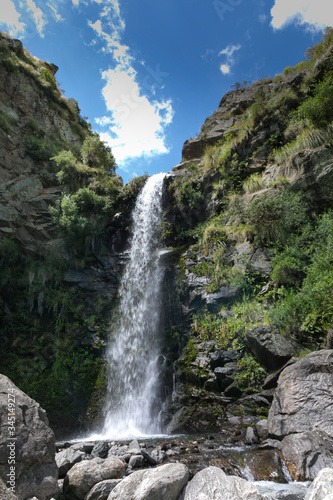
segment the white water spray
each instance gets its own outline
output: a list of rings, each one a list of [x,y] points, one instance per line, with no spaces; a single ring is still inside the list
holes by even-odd
[[[162,215],[162,191],[165,174],[157,174],[148,179],[137,201],[133,216],[133,232],[129,260],[122,279],[120,290],[119,323],[114,330],[107,355],[110,371],[108,383],[108,398],[103,436],[113,438],[126,438],[135,436],[159,434],[160,430],[157,417],[160,405],[158,400],[159,372],[158,364],[160,351],[159,334],[161,299],[161,290],[163,271],[159,261],[158,245],[160,224]]]

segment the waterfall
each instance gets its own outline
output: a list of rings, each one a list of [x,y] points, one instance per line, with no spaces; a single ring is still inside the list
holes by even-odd
[[[128,262],[125,269],[120,288],[119,322],[113,330],[107,354],[109,368],[108,393],[105,422],[103,434],[108,437],[117,438],[159,434],[158,412],[161,406],[158,399],[159,385],[159,357],[160,349],[159,340],[161,297],[163,270],[159,260],[159,232],[162,214],[162,191],[165,174],[158,174],[149,178],[137,200],[133,215],[133,229]]]

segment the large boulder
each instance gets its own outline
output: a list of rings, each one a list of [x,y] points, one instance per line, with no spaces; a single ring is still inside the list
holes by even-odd
[[[318,474],[308,490],[304,500],[333,500],[333,468],[324,468]]]
[[[3,500],[17,500],[17,496],[10,490],[7,488],[5,482],[0,479],[0,499]]]
[[[303,433],[293,434],[285,437],[279,445],[279,449],[283,459],[293,479],[298,481],[313,480],[322,468],[331,467],[333,462],[333,440],[328,437],[326,433],[319,431],[308,431]]]
[[[118,479],[123,477],[125,473],[125,465],[117,456],[111,456],[106,459],[102,459],[98,457],[91,460],[83,461],[74,465],[68,472],[65,478],[64,485],[64,492],[67,500],[84,500],[88,492],[98,483],[108,479]]]
[[[85,455],[85,453],[80,451],[75,450],[70,447],[70,448],[61,451],[57,453],[55,457],[56,461],[59,471],[59,478],[64,478],[69,470],[77,463],[81,461]]]
[[[107,500],[159,500],[163,499],[168,500],[177,500],[183,488],[187,482],[189,477],[188,469],[185,465],[178,463],[170,463],[151,469],[138,471],[125,478],[120,484],[116,486],[109,496]]]
[[[87,495],[86,494],[85,500],[106,500],[110,494],[113,489],[123,480],[121,479],[110,479],[98,483],[91,489]]]
[[[55,439],[53,431],[50,429],[46,413],[39,404],[24,393],[9,379],[5,375],[0,375],[0,477],[7,485],[8,473],[12,472],[12,480],[15,484],[15,493],[19,500],[23,500],[35,496],[44,500],[60,495],[57,481],[58,477],[58,470],[55,460]],[[10,459],[12,464],[7,463]]]
[[[285,369],[280,376],[268,419],[268,431],[271,436],[281,439],[289,434],[305,432],[311,430],[323,431],[333,439],[333,414],[332,410],[333,392],[333,350],[322,350],[311,353]]]
[[[256,359],[269,371],[276,370],[281,367],[286,363],[300,350],[300,346],[295,342],[288,339],[283,336],[272,331],[270,327],[266,325],[259,325],[250,329],[246,332],[245,341],[248,348]]]
[[[249,482],[241,478],[234,476],[228,476],[218,467],[211,466],[198,472],[186,487],[181,499],[184,500],[263,500],[267,498],[260,494],[256,487]]]

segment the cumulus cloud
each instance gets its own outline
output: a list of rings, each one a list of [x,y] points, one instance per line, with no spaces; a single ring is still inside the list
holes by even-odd
[[[292,2],[289,0],[275,0],[275,4],[271,10],[271,15],[272,17],[271,24],[274,29],[279,29],[290,23],[295,23],[305,25],[316,30],[320,30],[327,26],[333,26],[333,4],[331,1],[323,0],[293,0]]]
[[[0,10],[0,24],[4,25],[9,34],[14,37],[20,36],[24,33],[25,27],[25,23],[20,20],[21,15],[17,10],[12,0],[2,0],[2,7]]]
[[[125,22],[121,15],[120,8],[118,0],[110,0],[102,5],[103,9],[96,20],[89,20],[89,25],[103,44],[102,50],[112,55],[115,65],[102,73],[102,77],[105,82],[102,92],[109,115],[94,120],[100,127],[109,127],[101,133],[101,138],[108,143],[119,165],[124,169],[126,161],[140,157],[151,157],[169,152],[165,138],[165,129],[172,121],[174,114],[171,99],[156,99],[147,95],[154,96],[157,87],[162,88],[165,74],[158,69],[154,71],[143,63],[147,73],[145,80],[140,82],[135,66],[135,60],[131,53],[130,48],[122,41],[125,28]]]
[[[40,7],[37,7],[36,3],[32,0],[26,0],[27,5],[30,10],[36,26],[37,30],[42,38],[44,35],[43,31],[44,27],[47,22],[45,18],[44,17],[43,12]]]
[[[233,45],[231,44],[224,49],[219,52],[219,56],[225,56],[226,60],[225,63],[220,65],[220,69],[221,71],[224,75],[229,74],[230,74],[231,70],[231,68],[234,64],[235,62],[234,57],[234,53],[240,49],[242,45]]]

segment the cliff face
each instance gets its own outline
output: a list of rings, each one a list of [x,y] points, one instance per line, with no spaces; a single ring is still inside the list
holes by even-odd
[[[175,167],[168,178],[165,199],[166,208],[163,225],[165,245],[184,246],[179,263],[179,298],[182,305],[184,327],[177,330],[184,347],[176,364],[176,382],[165,419],[172,432],[224,429],[252,424],[267,415],[279,374],[284,364],[294,356],[303,356],[310,351],[332,346],[330,328],[333,322],[330,303],[332,270],[331,260],[333,164],[333,117],[332,30],[327,30],[322,42],[309,51],[309,59],[271,79],[265,79],[245,88],[240,85],[223,97],[216,112],[206,120],[198,136],[185,142],[182,163]]]

